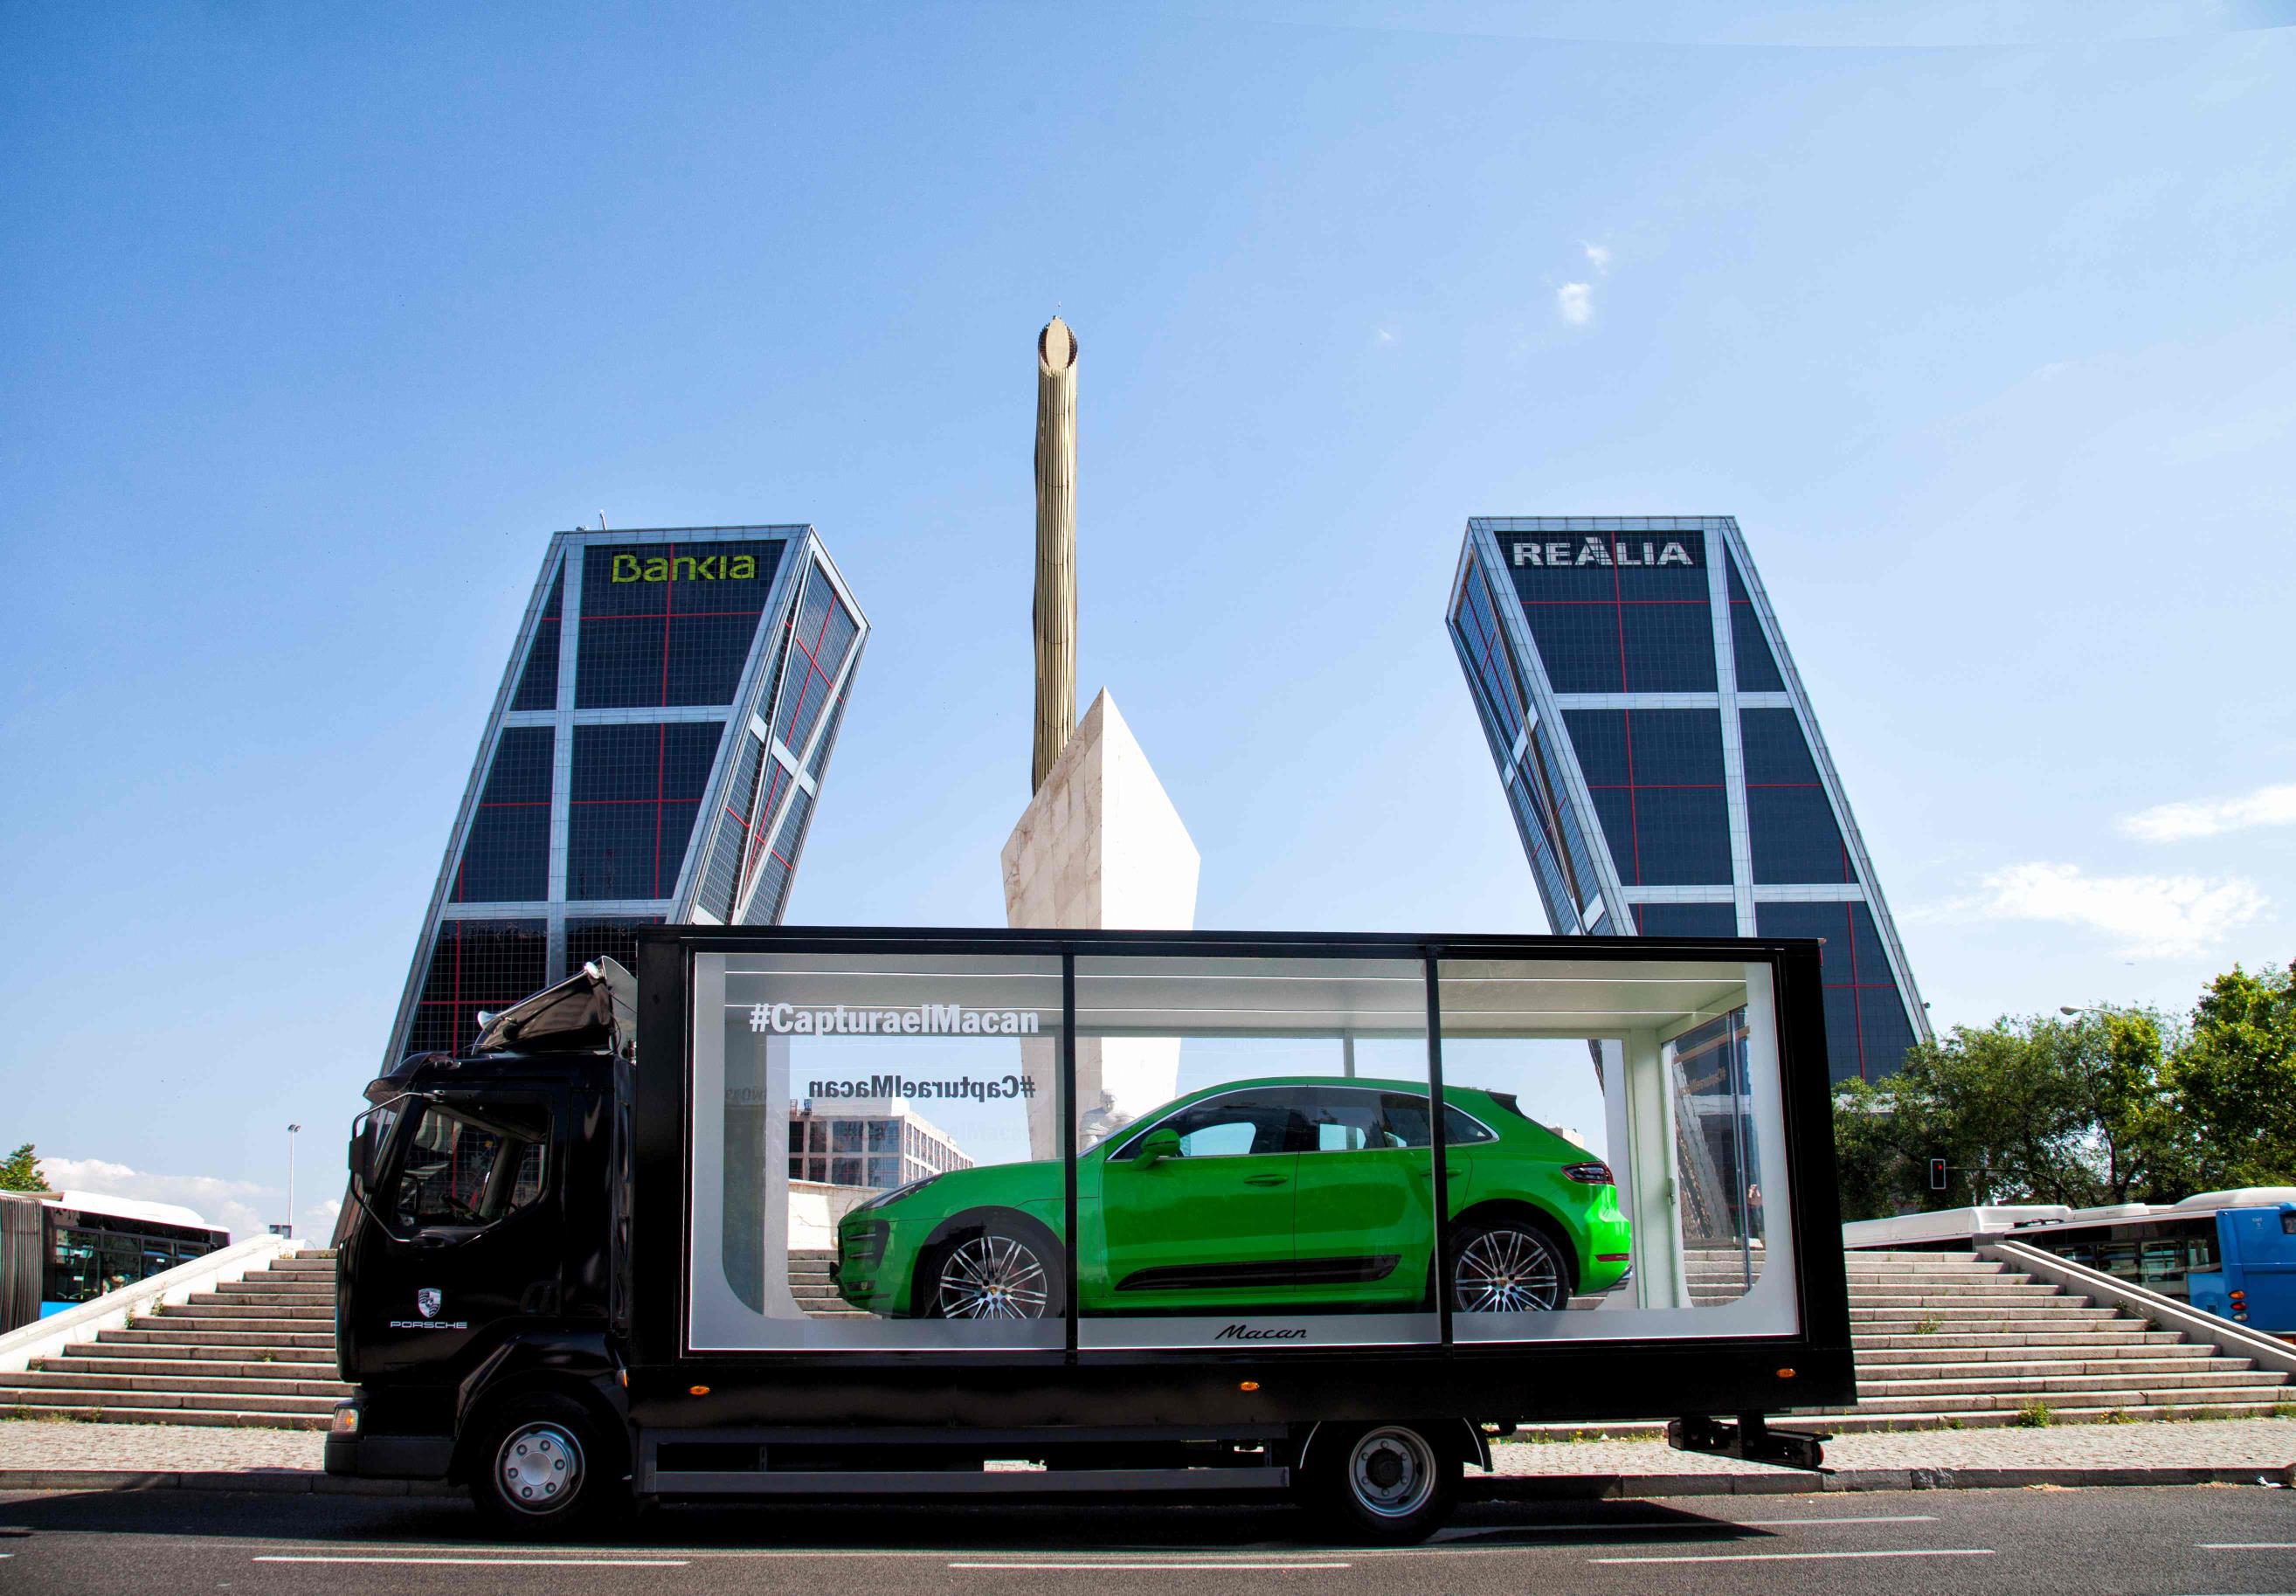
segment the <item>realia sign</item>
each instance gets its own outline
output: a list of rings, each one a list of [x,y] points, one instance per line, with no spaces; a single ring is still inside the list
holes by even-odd
[[[1550,569],[1589,566],[1626,568],[1669,567],[1696,568],[1702,563],[1696,552],[1702,546],[1694,541],[1616,536],[1584,535],[1571,538],[1514,541],[1510,547],[1513,566]]]

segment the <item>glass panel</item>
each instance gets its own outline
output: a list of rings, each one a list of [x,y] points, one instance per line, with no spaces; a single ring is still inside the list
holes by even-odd
[[[1056,1107],[1062,1011],[1059,960],[1038,957],[702,953],[694,954],[693,1215],[687,1338],[693,1349],[1061,1349],[1066,1345],[1065,1194]]]
[[[1434,1341],[1432,1161],[1428,1134],[1425,965],[1419,960],[1082,957],[1077,960],[1079,1345],[1086,1347],[1386,1344]]]
[[[466,1227],[488,1225],[532,1202],[543,1190],[548,1121],[537,1109],[489,1109],[484,1122],[435,1105],[425,1107],[401,1163],[390,1215],[401,1231],[435,1226]]]
[[[1446,1113],[1467,1115],[1488,1137],[1463,1143],[1456,1126],[1447,1139],[1454,1210],[1447,1278],[1456,1340],[1481,1341],[1790,1332],[1797,1323],[1790,1251],[1765,1217],[1764,1186],[1783,1190],[1783,1129],[1768,967],[1737,962],[1444,960],[1439,980]]]

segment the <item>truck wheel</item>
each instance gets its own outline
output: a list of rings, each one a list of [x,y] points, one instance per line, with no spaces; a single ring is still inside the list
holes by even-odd
[[[1310,1451],[1307,1495],[1336,1535],[1382,1543],[1408,1544],[1423,1540],[1447,1519],[1455,1501],[1462,1466],[1456,1453],[1435,1444],[1437,1427],[1424,1420],[1326,1427],[1316,1436]]]
[[[1569,1269],[1559,1244],[1538,1224],[1503,1216],[1468,1224],[1454,1243],[1452,1257],[1453,1305],[1456,1312],[1543,1312],[1562,1307],[1569,1297]]]
[[[510,1401],[488,1421],[472,1457],[472,1490],[478,1509],[496,1528],[528,1538],[558,1538],[582,1529],[592,1533],[617,1523],[630,1502],[620,1476],[619,1439],[608,1437],[584,1406],[564,1396],[535,1395]]]
[[[991,1223],[977,1232],[951,1239],[934,1251],[929,1265],[927,1310],[931,1317],[955,1320],[1030,1320],[1059,1315],[1066,1310],[1061,1260],[1042,1238],[1013,1224]]]

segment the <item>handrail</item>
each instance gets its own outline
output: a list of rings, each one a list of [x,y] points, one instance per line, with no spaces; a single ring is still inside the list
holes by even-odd
[[[286,1238],[266,1234],[226,1247],[0,1335],[0,1373],[21,1372],[37,1358],[55,1355],[70,1345],[91,1339],[98,1331],[125,1327],[131,1318],[160,1305],[181,1304],[196,1291],[243,1278],[298,1245]]]
[[[1975,1250],[2060,1286],[2095,1303],[2124,1309],[2163,1329],[2176,1330],[2191,1338],[2211,1343],[2228,1355],[2248,1358],[2258,1366],[2296,1376],[2296,1346],[2115,1277],[2020,1242],[2001,1239],[1980,1240]]]

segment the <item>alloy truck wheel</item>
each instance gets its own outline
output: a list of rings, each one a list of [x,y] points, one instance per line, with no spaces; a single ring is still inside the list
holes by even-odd
[[[1336,1535],[1382,1543],[1414,1543],[1424,1539],[1447,1519],[1456,1497],[1462,1463],[1456,1453],[1438,1446],[1431,1438],[1434,1427],[1421,1421],[1328,1427],[1316,1436],[1310,1453],[1309,1494]]]
[[[583,1406],[565,1398],[542,1396],[511,1402],[489,1424],[472,1461],[471,1486],[476,1506],[497,1527],[523,1537],[554,1538],[574,1533],[577,1526],[593,1531],[610,1522],[628,1498],[619,1477],[618,1454]]]
[[[1501,1219],[1469,1224],[1455,1245],[1452,1271],[1454,1311],[1466,1313],[1549,1311],[1563,1306],[1568,1297],[1568,1272],[1557,1244],[1541,1230],[1526,1222]]]
[[[932,1266],[931,1309],[933,1317],[955,1320],[1032,1320],[1062,1314],[1065,1305],[1060,1267],[1040,1239],[1022,1234],[1015,1228],[992,1226],[975,1234],[954,1240],[939,1249]]]

